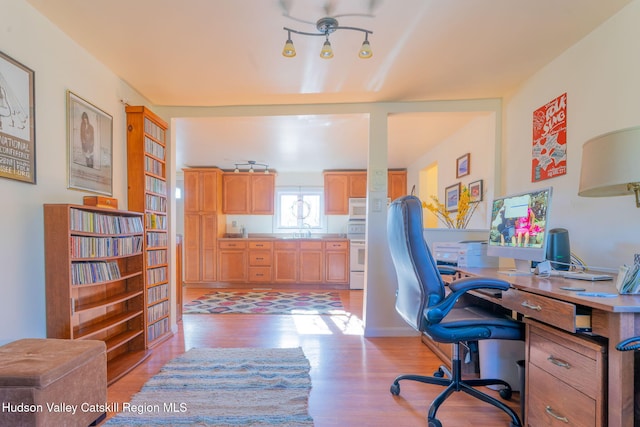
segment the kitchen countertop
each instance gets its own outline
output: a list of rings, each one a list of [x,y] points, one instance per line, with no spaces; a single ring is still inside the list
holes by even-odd
[[[345,235],[336,233],[313,234],[309,237],[299,237],[293,234],[278,234],[256,233],[250,233],[247,238],[240,235],[234,236],[225,233],[224,237],[219,237],[218,240],[236,240],[240,239],[247,240],[329,240],[327,239],[336,240],[348,240]]]

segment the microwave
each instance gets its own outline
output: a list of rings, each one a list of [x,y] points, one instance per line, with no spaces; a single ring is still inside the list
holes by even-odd
[[[367,211],[366,202],[366,198],[349,198],[348,209],[349,220],[365,220]]]

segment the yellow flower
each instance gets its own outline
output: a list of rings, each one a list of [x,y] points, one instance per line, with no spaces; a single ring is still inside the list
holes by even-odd
[[[452,228],[463,229],[467,227],[470,220],[477,207],[479,202],[475,201],[471,201],[469,189],[465,186],[462,186],[458,200],[457,208],[457,213],[454,220],[449,213],[444,204],[440,202],[437,196],[431,196],[433,203],[428,204],[425,202],[422,203],[423,207],[435,214],[438,219],[445,223],[448,228]]]

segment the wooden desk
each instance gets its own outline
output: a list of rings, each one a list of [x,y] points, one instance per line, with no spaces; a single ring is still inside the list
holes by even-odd
[[[567,286],[582,287],[588,292],[600,292],[617,294],[614,281],[606,281],[592,282],[566,279],[559,277],[542,278],[537,276],[509,276],[497,273],[497,269],[464,268],[463,272],[472,276],[496,277],[509,282],[512,288],[504,293],[502,299],[491,298],[491,301],[543,322],[567,330],[561,317],[556,310],[548,310],[538,307],[534,310],[520,305],[513,307],[513,300],[509,297],[518,294],[542,301],[565,303],[566,308],[576,307],[585,308],[591,311],[592,332],[597,335],[608,338],[608,399],[607,412],[609,427],[632,427],[634,423],[634,352],[620,352],[614,347],[623,339],[640,335],[640,296],[630,295],[619,295],[615,297],[591,297],[579,296],[573,291],[563,290],[559,287]]]

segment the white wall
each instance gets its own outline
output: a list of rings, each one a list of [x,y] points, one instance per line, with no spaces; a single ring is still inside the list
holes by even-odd
[[[551,185],[554,189],[551,223],[552,227],[563,227],[569,230],[571,250],[590,265],[617,269],[620,264],[633,262],[633,254],[640,252],[640,209],[636,209],[633,197],[598,198],[584,198],[577,195],[580,170],[582,144],[589,139],[603,133],[640,124],[640,57],[637,46],[640,35],[640,1],[635,1],[553,61],[522,85],[520,89],[504,102],[504,142],[502,163],[504,170],[503,190],[507,194]],[[567,174],[533,184],[531,178],[532,112],[566,91],[567,95]]]
[[[443,203],[445,199],[445,187],[459,183],[468,186],[469,183],[479,180],[483,180],[484,190],[484,200],[478,204],[477,210],[472,217],[468,227],[474,229],[487,229],[489,222],[487,207],[494,195],[495,172],[496,118],[494,113],[487,113],[486,116],[477,117],[455,133],[444,140],[437,146],[408,166],[408,186],[410,190],[414,184],[417,188],[416,195],[420,195],[424,202],[432,203],[430,196],[424,197],[420,187],[420,172],[436,162],[438,166],[437,186],[438,190],[437,198]],[[461,178],[456,178],[456,160],[465,153],[470,153],[470,174]],[[444,223],[438,222],[437,228],[447,228]],[[455,218],[455,213],[452,213],[451,218]]]
[[[144,99],[44,18],[23,0],[0,0],[0,51],[35,71],[36,165],[37,186],[0,177],[0,198],[3,206],[0,212],[0,262],[2,299],[0,297],[0,343],[26,337],[46,337],[46,316],[45,301],[43,203],[82,203],[82,197],[90,193],[67,189],[66,91],[70,90],[113,116],[113,195],[122,207],[126,208],[126,119],[120,99],[126,98],[132,103],[145,103]]]

